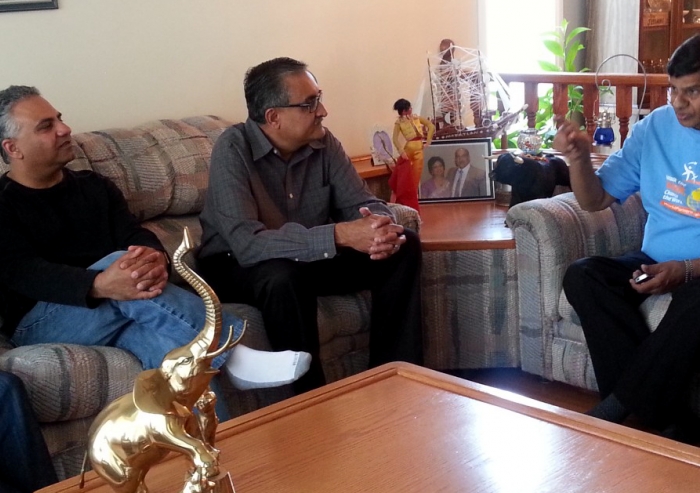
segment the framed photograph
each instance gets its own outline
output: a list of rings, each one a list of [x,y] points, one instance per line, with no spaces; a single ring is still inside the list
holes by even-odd
[[[370,130],[369,140],[373,166],[383,166],[387,164],[391,165],[395,163],[396,152],[393,146],[391,135],[391,130],[381,125],[374,125]]]
[[[437,141],[424,148],[424,165],[419,188],[419,202],[434,202],[480,200],[495,199],[495,187],[490,175],[492,168],[492,161],[487,157],[491,155],[491,138],[471,139]]]
[[[0,0],[0,12],[21,11],[53,9],[58,9],[58,0]]]

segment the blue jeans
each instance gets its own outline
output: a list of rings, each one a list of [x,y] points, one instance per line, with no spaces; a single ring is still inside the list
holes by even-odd
[[[161,295],[149,300],[120,301],[105,299],[96,308],[89,308],[45,302],[39,302],[21,319],[11,341],[18,346],[45,343],[65,343],[87,345],[113,346],[130,352],[138,358],[145,369],[157,368],[167,353],[176,348],[189,344],[205,324],[205,309],[202,299],[197,295],[169,283]],[[243,321],[231,314],[222,313],[223,317],[221,343],[225,342],[230,327],[234,327],[234,339],[242,333]],[[126,252],[120,251],[108,255],[87,269],[102,271]],[[226,353],[212,360],[213,368],[221,368],[227,357]]]
[[[58,481],[51,459],[25,389],[19,377],[7,372],[0,371],[0,455],[4,458],[0,463],[0,493],[29,493]]]

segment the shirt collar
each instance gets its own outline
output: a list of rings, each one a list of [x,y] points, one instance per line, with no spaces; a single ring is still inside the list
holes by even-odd
[[[245,128],[250,144],[253,161],[257,161],[272,152],[276,154],[276,150],[262,131],[258,123],[248,118],[245,123]],[[327,147],[323,141],[315,140],[304,146],[295,152],[290,161],[291,164],[305,158],[315,150]],[[325,135],[328,135],[327,130]]]
[[[262,131],[257,123],[248,118],[245,123],[245,129],[250,145],[253,159],[255,162],[269,153],[274,151],[274,148]]]

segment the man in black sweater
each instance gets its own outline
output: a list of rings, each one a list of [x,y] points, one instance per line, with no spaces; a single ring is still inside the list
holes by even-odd
[[[153,233],[143,228],[129,211],[121,191],[109,180],[91,171],[71,171],[64,166],[74,158],[69,128],[55,109],[32,87],[13,86],[0,92],[0,154],[10,166],[9,172],[0,177],[0,313],[3,332],[17,345],[53,342],[115,346],[132,352],[146,369],[157,367],[167,352],[190,342],[204,325],[203,302],[198,296],[168,283],[168,259],[160,242]],[[309,354],[292,352],[269,353],[257,351],[238,345],[230,352],[215,359],[212,365],[218,368],[223,365],[232,381],[239,388],[269,387],[294,381],[309,368]],[[241,334],[242,320],[224,312],[223,326],[234,326],[234,335]]]

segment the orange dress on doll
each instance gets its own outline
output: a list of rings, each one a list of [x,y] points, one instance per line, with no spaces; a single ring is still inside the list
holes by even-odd
[[[395,147],[399,153],[405,153],[407,157],[411,162],[415,186],[418,188],[421,179],[423,168],[423,139],[424,135],[423,127],[427,128],[426,143],[430,146],[435,129],[434,124],[425,118],[410,113],[409,115],[401,116],[395,122],[393,134],[393,142]],[[400,142],[399,135],[402,135],[405,142]]]

